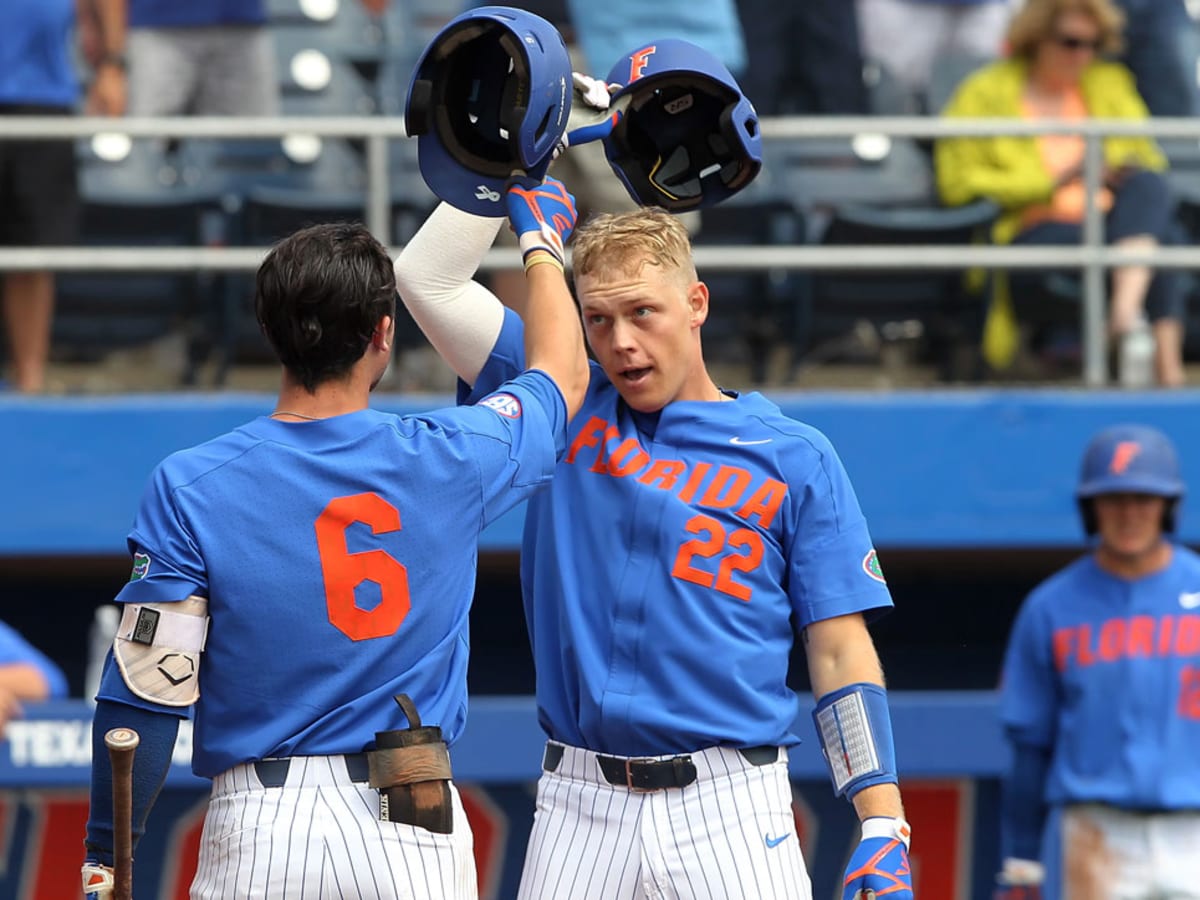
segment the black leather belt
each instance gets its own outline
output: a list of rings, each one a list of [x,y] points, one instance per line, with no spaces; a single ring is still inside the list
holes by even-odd
[[[615,786],[622,786],[634,791],[655,791],[675,787],[686,787],[696,781],[697,771],[690,755],[680,755],[664,759],[628,758],[594,754],[601,772],[607,782]],[[761,766],[775,762],[778,758],[778,746],[758,746],[749,748],[739,748],[739,752],[752,766]],[[550,772],[556,771],[564,756],[564,748],[561,744],[548,743],[544,752],[543,769]]]
[[[281,787],[285,784],[290,767],[291,758],[270,758],[252,762],[256,775],[263,786],[269,788]],[[365,783],[369,781],[369,767],[366,753],[356,753],[343,755],[347,772],[351,781]]]

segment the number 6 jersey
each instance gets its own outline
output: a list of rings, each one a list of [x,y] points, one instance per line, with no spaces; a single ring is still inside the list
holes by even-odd
[[[725,402],[678,401],[649,416],[630,410],[598,365],[593,364],[590,387],[582,409],[570,423],[566,450],[550,488],[531,499],[527,512],[521,564],[526,617],[535,659],[540,722],[552,740],[627,757],[686,752],[716,745],[796,744],[790,729],[798,711],[798,699],[785,683],[794,633],[815,621],[892,605],[861,511],[842,464],[824,435],[787,416],[758,393]],[[511,313],[470,397],[483,396],[521,367],[521,326]]]
[[[211,442],[172,455],[154,471],[128,541],[135,558],[133,576],[117,597],[120,603],[166,603],[207,596],[210,626],[198,673],[200,697],[195,709],[193,770],[211,777],[241,762],[270,757],[353,753],[372,742],[376,731],[408,726],[392,695],[408,692],[426,725],[440,725],[449,744],[461,734],[467,707],[468,610],[475,586],[478,535],[485,526],[548,482],[562,446],[566,412],[561,395],[545,374],[523,373],[476,405],[402,417],[369,410],[301,424],[260,417]]]

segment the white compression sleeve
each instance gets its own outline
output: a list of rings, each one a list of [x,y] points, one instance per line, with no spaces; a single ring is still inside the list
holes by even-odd
[[[395,268],[398,291],[406,307],[431,344],[462,380],[473,385],[497,340],[503,323],[503,307],[499,299],[482,285],[472,279],[505,219],[478,217],[441,202],[396,259]]]

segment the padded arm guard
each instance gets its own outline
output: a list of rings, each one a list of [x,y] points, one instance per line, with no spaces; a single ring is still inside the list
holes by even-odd
[[[898,783],[890,716],[885,688],[871,683],[854,683],[827,694],[820,699],[812,715],[836,793],[851,798],[863,788],[884,783]]]

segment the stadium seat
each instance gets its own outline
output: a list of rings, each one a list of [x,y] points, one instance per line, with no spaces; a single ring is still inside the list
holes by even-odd
[[[867,323],[883,341],[907,341],[932,358],[944,380],[957,380],[978,378],[976,351],[981,330],[986,292],[968,292],[964,270],[873,270],[814,271],[811,280],[811,298],[815,340],[825,341],[853,333]],[[1000,210],[993,203],[979,202],[950,209],[934,206],[891,208],[846,203],[835,208],[818,241],[825,246],[964,245],[988,241],[989,230]]]
[[[204,246],[222,242],[225,224],[220,194],[210,189],[184,183],[178,161],[159,141],[129,140],[117,135],[77,143],[82,205],[82,245],[96,247]],[[208,314],[214,302],[217,280],[212,273],[188,271],[164,272],[111,272],[63,273],[58,277],[54,339],[55,353],[83,361],[96,361],[116,349],[139,346],[174,333],[187,337],[187,359],[179,361],[183,384],[193,383],[203,347],[208,340]],[[129,151],[119,153],[123,142]]]
[[[723,271],[706,265],[700,274],[710,291],[710,312],[705,327],[706,353],[713,359],[748,364],[752,381],[758,385],[767,382],[771,351],[780,344],[786,347],[794,362],[803,344],[808,325],[805,274],[786,269]],[[712,246],[791,246],[805,242],[804,215],[771,183],[769,173],[764,171],[751,185],[728,200],[702,211],[700,228],[692,241],[697,248]]]
[[[349,61],[332,54],[316,40],[309,29],[276,29],[275,37],[279,60],[281,105],[284,115],[301,116],[370,116],[379,113],[379,100],[373,78],[367,78]]]
[[[977,54],[959,52],[939,54],[933,61],[929,86],[923,99],[923,111],[931,115],[939,115],[964,79],[974,71],[994,61],[995,57],[982,56]]]
[[[914,141],[902,138],[893,139],[881,134],[862,134],[852,138],[803,138],[784,140],[771,140],[765,149],[771,168],[780,173],[779,190],[786,192],[794,204],[818,216],[835,206],[850,203],[860,203],[878,206],[911,206],[931,203],[934,192],[933,172],[928,156]]]
[[[275,35],[306,34],[306,40],[314,47],[323,51],[332,58],[355,63],[368,63],[377,62],[395,50],[396,41],[403,41],[403,36],[395,32],[396,19],[385,15],[377,16],[367,11],[359,0],[268,0],[268,18]]]

